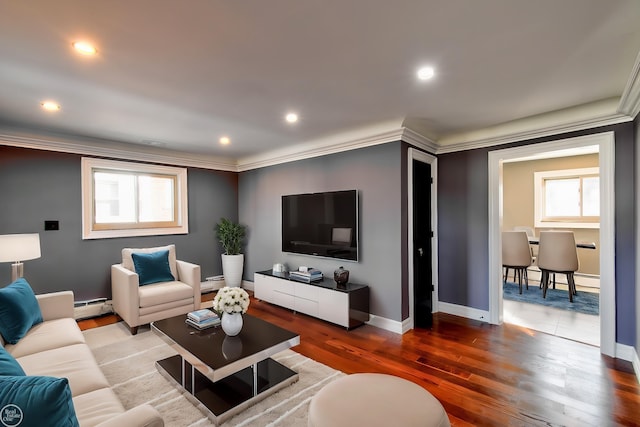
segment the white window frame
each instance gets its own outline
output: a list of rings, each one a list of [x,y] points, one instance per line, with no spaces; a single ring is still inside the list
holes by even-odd
[[[581,177],[599,175],[599,167],[584,168],[537,172],[534,172],[534,196],[535,228],[581,228],[596,229],[600,228],[600,218],[599,216],[591,220],[578,221],[562,220],[549,220],[545,218],[544,209],[544,181],[548,179],[572,177]]]
[[[167,166],[84,157],[81,160],[82,192],[82,240],[95,239],[159,235],[188,234],[188,204],[187,181],[187,169]],[[106,230],[94,229],[94,196],[93,173],[99,171],[111,170],[115,172],[125,172],[168,175],[176,178],[176,189],[177,195],[175,199],[177,216],[176,221],[178,226],[172,227],[110,229]]]

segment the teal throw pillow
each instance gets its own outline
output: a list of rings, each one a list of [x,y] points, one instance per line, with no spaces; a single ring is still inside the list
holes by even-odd
[[[151,253],[131,253],[135,271],[139,277],[139,285],[144,285],[161,282],[174,281],[175,279],[171,272],[169,262],[169,249]]]
[[[20,278],[4,288],[0,289],[0,333],[3,337],[5,341],[11,344],[16,344],[29,330],[33,326],[42,322],[43,320],[39,305],[31,287],[24,278]]]
[[[3,426],[38,427],[46,426],[67,427],[79,427],[79,426],[72,400],[72,395],[67,379],[41,376],[0,376],[0,419]]]
[[[0,376],[24,376],[25,372],[16,360],[12,355],[8,353],[4,347],[0,346]]]

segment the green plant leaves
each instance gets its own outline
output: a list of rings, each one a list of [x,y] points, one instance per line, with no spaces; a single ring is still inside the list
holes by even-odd
[[[221,243],[226,255],[237,255],[241,253],[243,241],[246,233],[246,226],[233,222],[225,218],[221,218],[220,222],[216,224],[214,229],[216,234],[216,237]]]

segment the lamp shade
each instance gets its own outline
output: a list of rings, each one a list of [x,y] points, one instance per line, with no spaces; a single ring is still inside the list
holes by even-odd
[[[41,254],[39,234],[37,233],[30,234],[16,234],[0,235],[0,262],[16,262],[30,260],[40,258]]]

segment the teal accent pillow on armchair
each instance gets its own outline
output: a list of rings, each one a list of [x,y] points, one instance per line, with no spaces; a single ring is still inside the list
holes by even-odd
[[[5,341],[11,344],[16,344],[29,330],[33,326],[42,322],[43,320],[39,305],[31,287],[24,278],[20,278],[0,290],[0,333],[3,337]]]
[[[42,376],[0,376],[0,419],[5,426],[35,427],[48,426],[71,427],[79,427],[72,399],[72,395],[67,379]]]
[[[169,260],[169,250],[160,251],[151,253],[132,253],[132,258],[136,274],[139,276],[139,285],[144,285],[161,282],[174,281],[175,279],[170,269]]]

